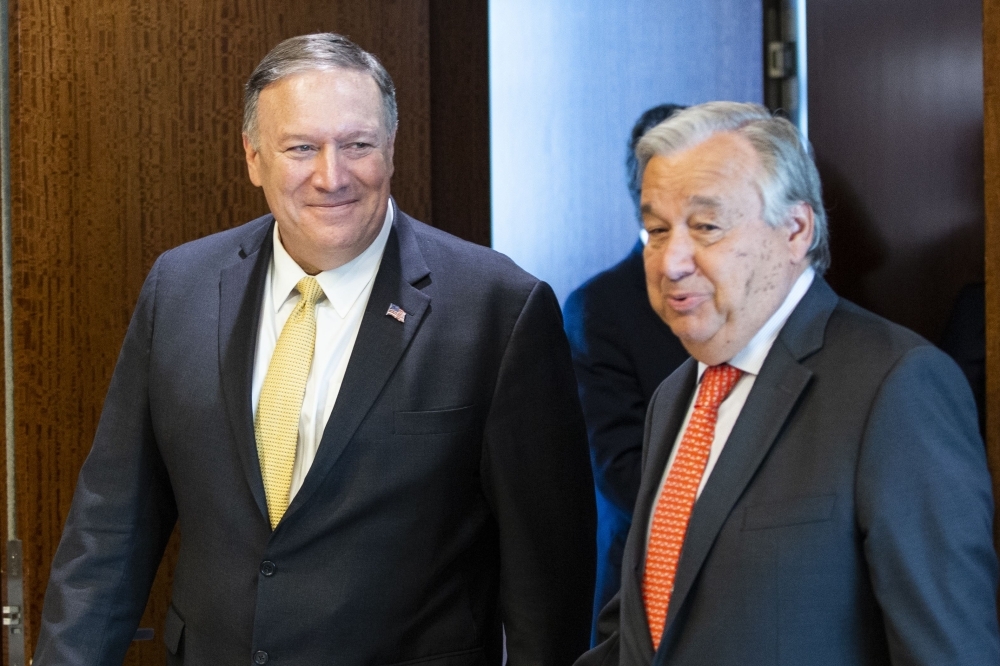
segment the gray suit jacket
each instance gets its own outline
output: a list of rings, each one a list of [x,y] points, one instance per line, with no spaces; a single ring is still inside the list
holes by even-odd
[[[550,289],[495,252],[457,239],[397,213],[339,395],[309,474],[278,527],[271,532],[256,451],[250,393],[259,312],[271,250],[271,216],[173,249],[158,259],[144,286],[113,378],[93,448],[81,472],[70,515],[52,569],[34,664],[120,664],[140,617],[165,543],[177,519],[182,540],[164,636],[172,664],[398,664],[459,665],[500,664],[503,621],[508,650],[518,664],[570,664],[588,645],[593,568],[594,502],[584,427],[557,303]],[[408,313],[403,324],[385,314],[391,302]]]
[[[975,408],[966,381],[952,361],[920,337],[838,298],[821,278],[816,280],[778,336],[692,515],[660,648],[654,656],[641,595],[646,530],[631,530],[626,548],[621,593],[604,611],[599,625],[604,642],[578,661],[578,666],[622,664],[841,666],[879,664],[1000,664],[1000,641],[996,615],[997,563],[992,543],[993,501],[983,445],[977,432]],[[692,359],[665,380],[651,402],[646,425],[643,480],[632,525],[646,526],[658,485],[695,384],[696,364]]]

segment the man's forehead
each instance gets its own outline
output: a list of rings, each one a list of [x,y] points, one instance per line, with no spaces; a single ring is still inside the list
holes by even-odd
[[[691,197],[697,196],[700,189],[712,190],[720,186],[728,186],[743,182],[752,183],[757,180],[761,166],[757,153],[747,139],[734,133],[728,132],[713,135],[707,139],[692,146],[667,155],[654,155],[647,164],[643,179],[643,189],[675,189],[679,187],[688,192]],[[706,203],[695,199],[696,204]]]
[[[679,202],[686,208],[701,210],[710,212],[714,212],[724,207],[724,201],[722,197],[699,193],[691,193]],[[655,205],[656,197],[652,197],[653,201],[648,200],[643,202],[640,207],[641,213],[653,213]]]
[[[748,172],[754,172],[760,163],[757,153],[748,139],[735,132],[719,132],[711,135],[705,139],[667,155],[655,155],[649,162],[658,161],[667,171],[682,171],[694,169],[707,174],[716,174],[721,177],[744,175]]]
[[[341,68],[307,70],[288,75],[270,84],[261,91],[258,112],[260,126],[274,132],[295,134],[313,126],[327,130],[337,127],[347,131],[371,130],[382,131],[385,123],[383,101],[374,78],[367,72]]]
[[[282,88],[289,88],[322,89],[344,85],[354,85],[363,88],[370,88],[372,92],[378,94],[378,83],[370,72],[354,68],[325,66],[309,66],[291,70],[282,76],[271,82],[261,90],[261,97]]]

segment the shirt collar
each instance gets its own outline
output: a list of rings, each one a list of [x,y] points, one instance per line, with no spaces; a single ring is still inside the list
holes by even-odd
[[[343,318],[374,277],[378,269],[394,218],[394,208],[390,200],[382,228],[379,234],[369,247],[351,261],[337,268],[321,272],[315,276],[323,290],[325,297],[334,308],[339,316]],[[307,275],[289,254],[281,242],[276,223],[273,230],[273,248],[271,276],[272,303],[276,313],[292,295],[299,280]]]
[[[758,375],[764,362],[780,331],[795,308],[807,292],[815,277],[815,271],[810,265],[797,279],[782,304],[752,338],[749,343],[727,363],[732,366],[737,368],[747,374]],[[698,376],[699,380],[707,367],[705,363],[698,362]]]

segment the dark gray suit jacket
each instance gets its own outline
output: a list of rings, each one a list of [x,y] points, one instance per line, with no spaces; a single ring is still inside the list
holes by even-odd
[[[397,213],[342,386],[314,463],[279,526],[271,533],[256,452],[250,394],[259,313],[272,246],[271,216],[173,249],[159,258],[146,280],[112,382],[93,447],[82,471],[47,590],[35,665],[120,663],[142,613],[150,585],[176,518],[180,525],[181,545],[164,635],[172,664],[419,664],[457,666],[501,663],[501,621],[513,663],[564,665],[587,649],[593,573],[594,503],[584,428],[558,305],[550,289],[495,252],[464,242]],[[391,302],[408,313],[403,324],[385,314]]]
[[[996,615],[997,562],[992,543],[993,502],[984,449],[977,430],[975,407],[965,379],[952,361],[918,336],[838,298],[819,277],[780,331],[721,455],[692,513],[661,646],[654,656],[641,595],[646,529],[632,529],[626,546],[621,593],[602,613],[600,629],[605,642],[577,661],[578,666],[622,664],[837,666],[887,664],[1000,664],[1000,641]],[[694,387],[697,365],[691,359],[663,383],[651,403],[646,426],[643,479],[632,525],[646,526],[655,494]]]

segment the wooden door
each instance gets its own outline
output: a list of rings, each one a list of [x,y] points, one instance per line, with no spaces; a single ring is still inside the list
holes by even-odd
[[[985,264],[987,369],[986,384],[986,437],[987,451],[994,482],[994,500],[1000,499],[1000,0],[983,0],[984,94],[984,136],[986,241]],[[1000,521],[995,520],[995,541],[1000,551]]]
[[[938,343],[958,291],[966,284],[983,281],[982,21],[980,0],[808,0],[807,9],[809,132],[823,181],[830,223],[833,263],[827,279],[841,295]]]

